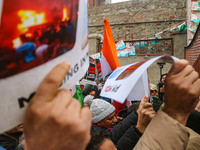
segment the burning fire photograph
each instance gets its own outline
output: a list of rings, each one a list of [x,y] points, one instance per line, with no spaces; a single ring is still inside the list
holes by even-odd
[[[57,57],[69,51],[74,47],[76,39],[79,0],[4,0],[0,23],[0,78],[5,78],[25,71],[52,60]]]

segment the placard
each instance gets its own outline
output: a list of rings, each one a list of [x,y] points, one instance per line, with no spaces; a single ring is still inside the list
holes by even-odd
[[[88,47],[87,0],[1,0],[0,11],[0,16],[1,20],[0,25],[0,88],[1,101],[0,110],[1,117],[0,128],[0,132],[7,130],[23,122],[23,117],[29,102],[38,87],[39,84],[51,69],[58,64],[65,61],[69,62],[71,65],[70,71],[66,76],[61,87],[71,88],[77,81],[83,77],[89,66]]]
[[[145,95],[149,97],[149,92],[147,73],[147,68],[153,63],[158,60],[161,60],[165,62],[172,63],[177,60],[179,59],[175,57],[168,55],[162,55],[164,56],[159,56],[151,59],[135,63],[120,67],[113,71],[113,72],[106,81],[102,90],[100,96],[107,97],[119,102],[120,103],[124,103],[124,102],[128,97],[128,100],[135,101],[141,100]]]

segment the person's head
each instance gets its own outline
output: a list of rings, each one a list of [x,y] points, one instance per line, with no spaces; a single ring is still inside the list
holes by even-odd
[[[104,86],[105,82],[103,81],[101,82],[102,88]]]
[[[93,85],[88,84],[87,83],[84,87],[82,92],[83,96],[91,95],[94,96],[95,94],[95,89]]]
[[[115,107],[108,102],[105,101],[100,99],[93,99],[93,101],[91,105],[90,104],[90,109],[92,112],[92,121],[95,125],[100,126],[98,127],[104,126],[108,128],[110,128],[114,127],[114,124],[115,126],[117,122],[117,118],[115,116]]]
[[[150,88],[150,92],[151,96],[157,96],[158,94],[156,85],[153,84],[149,84]]]
[[[117,150],[114,144],[110,138],[107,132],[103,130],[96,130],[98,131],[94,131],[91,136],[91,139],[86,148],[86,150]]]
[[[95,96],[95,90],[93,88],[89,93],[90,94],[88,95]]]
[[[162,74],[160,80],[163,84],[164,83],[167,76],[167,72],[166,74]]]

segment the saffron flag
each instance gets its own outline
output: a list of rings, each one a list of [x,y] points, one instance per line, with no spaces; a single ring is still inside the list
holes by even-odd
[[[117,55],[117,50],[114,39],[112,33],[110,25],[107,18],[106,20],[105,18],[104,23],[104,36],[102,52],[101,63],[101,67],[103,79],[105,79],[106,76],[113,71],[118,67],[120,67],[120,66]],[[114,102],[114,105],[117,111],[118,111],[122,110],[125,106],[125,102],[124,104],[117,103],[119,102]]]
[[[112,33],[109,22],[108,23],[108,19],[105,19],[104,22],[104,36],[102,52],[101,61],[102,75],[104,80],[106,76],[107,75],[117,68],[117,67],[121,67],[120,66],[117,55],[117,51],[114,39],[112,35]]]

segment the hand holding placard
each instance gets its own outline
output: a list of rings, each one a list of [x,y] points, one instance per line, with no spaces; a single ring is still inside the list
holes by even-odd
[[[179,59],[175,57],[167,55],[162,55],[164,56],[159,56],[151,59],[136,63],[130,64],[129,65],[117,68],[109,77],[105,83],[105,84],[101,93],[101,96],[110,98],[122,103],[128,98],[128,100],[135,100],[132,98],[137,98],[137,100],[141,100],[142,99],[144,95],[149,96],[148,78],[147,75],[147,68],[153,63],[158,60],[162,60],[165,62],[172,63],[177,60]]]
[[[199,101],[200,91],[200,81],[198,73],[197,73],[191,65],[185,60],[181,60],[177,62],[175,62],[175,63],[169,72],[166,79],[165,84],[165,95],[165,104],[164,111],[173,118],[177,120],[181,123],[185,125],[188,117],[190,114],[194,109]]]
[[[69,64],[65,63],[61,63],[54,68],[46,77],[41,84],[31,102],[25,117],[24,126],[24,132],[28,150],[32,150],[35,149],[39,150],[50,149],[57,149],[84,150],[86,146],[89,141],[90,137],[91,117],[92,117],[91,112],[88,108],[81,109],[80,104],[77,100],[73,99],[69,90],[58,90],[59,87],[70,68]],[[63,140],[62,144],[59,143]],[[53,134],[54,132],[53,136],[49,136]],[[76,137],[76,140],[73,138]]]

